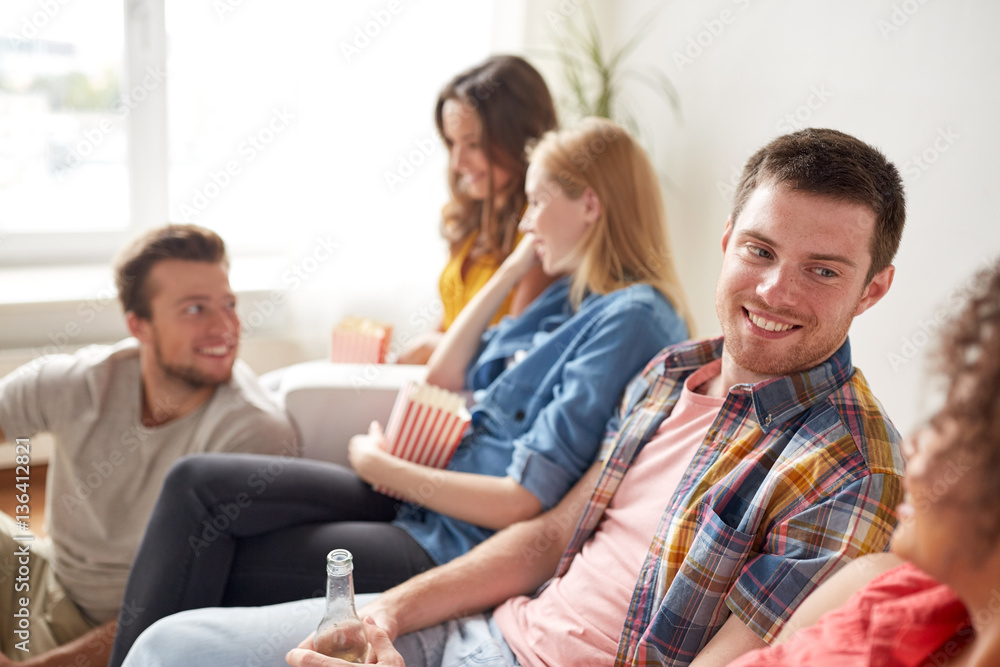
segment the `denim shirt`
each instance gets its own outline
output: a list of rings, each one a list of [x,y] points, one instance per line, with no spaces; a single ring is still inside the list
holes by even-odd
[[[508,475],[539,499],[544,511],[554,506],[596,459],[604,430],[626,385],[664,345],[687,339],[687,326],[657,289],[639,283],[605,295],[589,294],[574,313],[569,302],[569,278],[563,278],[551,285],[517,318],[506,318],[484,334],[480,353],[467,369],[466,384],[476,398],[471,423],[447,469],[502,477]],[[396,521],[439,563],[448,562],[490,536],[494,532],[411,504],[402,508]]]

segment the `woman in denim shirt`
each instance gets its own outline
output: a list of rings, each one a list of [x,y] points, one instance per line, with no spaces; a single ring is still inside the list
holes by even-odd
[[[332,464],[287,460],[265,488],[250,487],[247,480],[269,461],[266,457],[201,455],[180,460],[168,476],[131,572],[111,665],[120,665],[139,633],[159,618],[182,610],[212,606],[264,605],[323,595],[325,554],[333,548],[348,548],[355,556],[354,582],[358,592],[380,591],[467,551],[497,530],[553,507],[590,466],[625,385],[662,347],[688,338],[687,310],[669,247],[656,175],[645,154],[626,131],[608,120],[589,119],[574,128],[547,134],[532,152],[526,185],[529,206],[521,224],[525,239],[461,313],[430,359],[428,382],[451,389],[472,389],[476,401],[470,426],[446,471],[432,469],[393,457],[384,450],[380,427],[351,440],[350,457],[355,473]],[[539,263],[547,274],[560,277],[521,314],[487,331],[489,321],[513,285]],[[420,504],[402,504],[372,490],[368,484],[381,484]]]

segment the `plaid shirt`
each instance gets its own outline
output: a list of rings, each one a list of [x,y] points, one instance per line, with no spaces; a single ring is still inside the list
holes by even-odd
[[[688,665],[732,613],[767,642],[771,642],[800,602],[839,567],[859,555],[884,550],[896,523],[895,506],[902,500],[900,438],[862,376],[852,365],[847,341],[830,359],[809,371],[733,388],[666,507],[639,575],[628,610],[616,658],[616,665]],[[612,419],[602,452],[605,468],[557,571],[560,577],[603,518],[604,511],[632,460],[672,411],[686,378],[722,353],[722,340],[678,344],[661,352],[627,388],[619,418]]]

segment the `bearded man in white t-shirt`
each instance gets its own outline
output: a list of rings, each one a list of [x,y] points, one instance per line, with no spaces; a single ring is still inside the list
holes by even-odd
[[[33,535],[21,510],[13,517],[0,513],[0,600],[11,609],[0,617],[0,666],[14,661],[29,665],[104,664],[108,658],[130,566],[168,468],[181,456],[206,452],[239,452],[296,455],[296,433],[285,415],[260,387],[254,374],[237,356],[241,327],[228,277],[228,261],[223,240],[213,232],[193,225],[169,225],[144,234],[120,254],[115,267],[118,293],[131,337],[112,346],[91,346],[76,353],[44,356],[0,379],[0,441],[15,441],[19,453],[29,459],[31,438],[42,431],[52,433],[55,444],[48,464],[45,538]]]

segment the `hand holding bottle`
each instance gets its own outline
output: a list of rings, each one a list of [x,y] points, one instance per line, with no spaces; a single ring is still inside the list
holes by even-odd
[[[369,656],[369,664],[374,664],[386,667],[406,667],[402,657],[395,649],[386,631],[378,626],[370,616],[366,616],[363,622],[363,627],[368,641],[372,649]],[[312,650],[313,642],[313,634],[301,643],[299,647],[290,651],[286,656],[287,663],[293,667],[344,667],[353,664],[340,659],[324,656]]]

